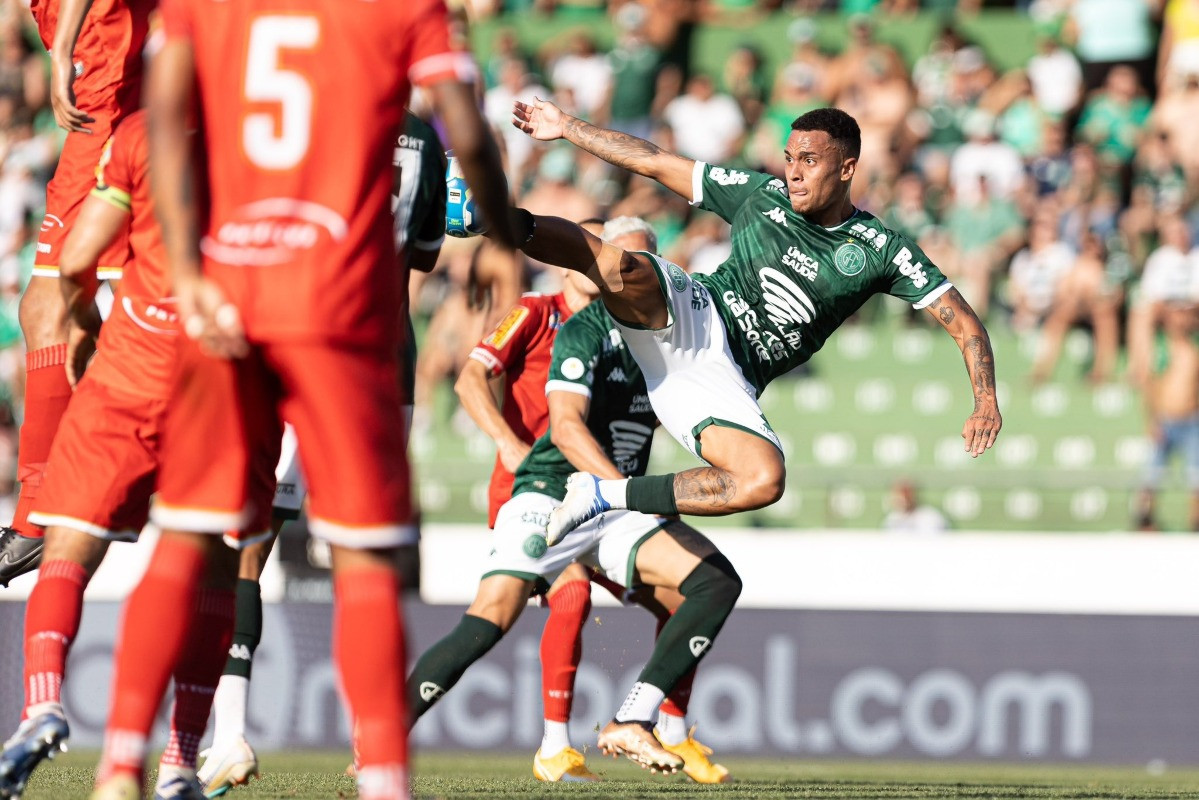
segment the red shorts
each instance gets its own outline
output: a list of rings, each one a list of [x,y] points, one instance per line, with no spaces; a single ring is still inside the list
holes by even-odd
[[[410,486],[398,385],[398,364],[394,353],[326,344],[271,343],[253,346],[248,357],[230,361],[205,357],[190,340],[181,347],[179,371],[164,426],[161,474],[152,519],[163,529],[199,532],[215,532],[242,528],[246,517],[262,508],[269,514],[270,500],[260,507],[249,492],[250,454],[271,447],[277,460],[283,418],[295,428],[302,468],[309,485],[309,527],[313,535],[337,545],[354,548],[387,548],[415,542],[410,519]]]
[[[42,487],[29,518],[44,527],[63,526],[109,540],[128,541],[136,539],[147,520],[150,500],[155,484],[159,428],[165,405],[163,400],[129,395],[87,378],[79,384],[60,423],[49,457]]]
[[[84,201],[96,184],[98,166],[105,147],[112,133],[114,116],[93,113],[97,120],[89,125],[93,134],[68,133],[56,170],[47,187],[46,211],[37,245],[33,272],[35,276],[58,277],[61,248]],[[123,268],[129,256],[129,249],[126,231],[123,227],[121,232],[105,251],[98,262],[97,274],[100,279],[120,279]]]
[[[99,381],[84,379],[73,394],[52,445],[42,488],[30,517],[43,527],[61,526],[113,541],[134,541],[147,521],[157,477],[160,438],[167,400],[129,394]],[[274,492],[274,464],[279,454],[277,444],[259,453],[253,469],[252,494],[266,511],[265,516],[250,519],[246,535],[231,534],[231,543],[256,541],[270,532],[270,502]]]

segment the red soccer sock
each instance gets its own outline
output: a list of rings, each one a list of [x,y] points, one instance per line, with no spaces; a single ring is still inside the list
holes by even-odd
[[[333,649],[354,727],[359,770],[360,798],[394,797],[407,792],[407,728],[408,712],[404,690],[405,653],[403,628],[399,608],[399,581],[393,569],[369,566],[342,570],[334,577],[335,601]]]
[[[660,711],[669,715],[680,717],[685,717],[688,708],[696,673],[693,666],[677,683],[660,706]],[[655,638],[660,634],[669,617],[658,620]]]
[[[568,722],[573,702],[573,689],[582,651],[582,628],[591,610],[590,581],[576,579],[561,586],[548,600],[550,611],[541,639],[540,652],[542,667],[543,706],[545,719],[563,723]]]
[[[235,614],[235,593],[231,590],[201,589],[197,594],[195,615],[190,632],[174,672],[175,694],[168,744],[160,764],[195,769],[201,739],[206,730],[215,691],[231,646]]]
[[[74,562],[60,559],[42,563],[37,582],[27,602],[25,625],[25,670],[26,708],[46,703],[61,703],[61,688],[68,651],[78,632],[82,609],[83,595],[88,579],[86,569]]]
[[[117,773],[129,773],[140,779],[143,769],[148,737],[169,679],[186,641],[199,581],[205,565],[205,551],[191,540],[165,536],[158,543],[145,575],[126,603],[118,648],[109,719],[98,780],[103,781]]]
[[[63,343],[28,352],[23,423],[19,431],[18,477],[21,487],[11,527],[26,536],[39,537],[44,533],[39,526],[31,525],[27,519],[39,490],[53,440],[72,393],[65,369],[67,344]]]

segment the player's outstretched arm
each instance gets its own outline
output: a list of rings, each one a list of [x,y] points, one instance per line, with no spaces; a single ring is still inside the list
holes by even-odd
[[[51,100],[55,119],[60,128],[75,132],[92,133],[85,125],[96,120],[75,106],[76,99],[73,87],[75,72],[73,53],[85,18],[92,5],[92,0],[60,0],[54,38],[51,47]]]
[[[975,458],[993,446],[1003,423],[997,402],[994,357],[987,331],[971,307],[955,288],[950,289],[926,308],[956,341],[962,352],[974,396],[974,410],[966,422],[962,432],[966,450]]]
[[[431,88],[433,100],[447,131],[450,146],[458,160],[464,176],[484,219],[491,222],[490,235],[500,243],[515,250],[519,243],[509,226],[500,222],[508,219],[509,191],[499,151],[477,106],[473,88],[469,85],[453,79],[436,82]]]
[[[608,457],[600,444],[591,433],[587,426],[590,397],[569,391],[552,391],[546,394],[549,412],[551,440],[576,470],[590,473],[602,479],[618,480],[625,477]]]
[[[671,190],[689,200],[693,198],[692,185],[694,161],[663,149],[646,140],[615,131],[598,127],[563,112],[551,102],[538,99],[532,105],[516,101],[513,116],[513,125],[535,139],[547,141],[563,138],[584,150],[614,165],[658,181]]]

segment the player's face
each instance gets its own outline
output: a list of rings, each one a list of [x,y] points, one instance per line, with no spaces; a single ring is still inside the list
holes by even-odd
[[[856,167],[856,159],[844,157],[840,149],[824,131],[792,131],[787,141],[784,152],[787,187],[792,208],[798,213],[805,214],[818,213],[842,201]]]

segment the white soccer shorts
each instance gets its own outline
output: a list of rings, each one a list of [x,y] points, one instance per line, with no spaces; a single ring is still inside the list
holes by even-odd
[[[710,425],[738,428],[766,439],[782,451],[781,443],[767,421],[758,403],[754,388],[744,376],[731,351],[726,330],[708,290],[677,266],[654,256],[653,261],[668,306],[669,322],[665,328],[651,330],[616,324],[645,377],[652,406],[663,426],[683,447],[701,459],[700,433]]]
[[[579,526],[538,558],[530,557],[524,550],[525,541],[532,535],[544,532],[549,513],[561,503],[552,497],[534,492],[526,492],[514,496],[499,509],[493,535],[493,546],[484,575],[504,574],[535,582],[539,591],[545,592],[564,569],[574,561],[599,568],[613,581],[632,589],[636,556],[641,544],[660,529],[667,522],[663,518],[634,511],[620,510],[609,511]]]

